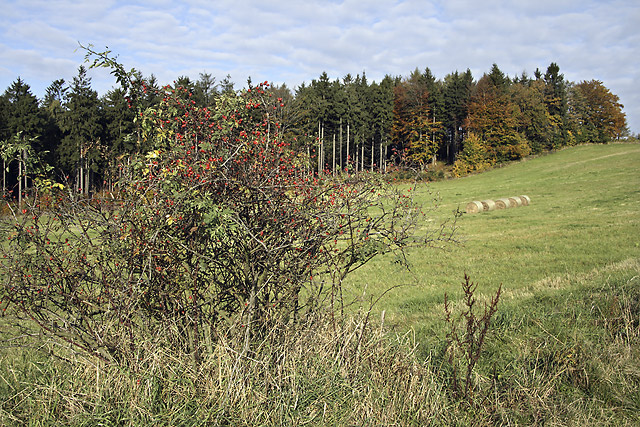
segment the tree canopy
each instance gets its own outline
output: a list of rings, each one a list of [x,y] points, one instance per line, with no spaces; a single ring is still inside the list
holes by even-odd
[[[552,62],[544,73],[537,69],[531,78],[524,72],[519,76],[509,77],[496,64],[476,81],[470,70],[453,72],[438,80],[429,69],[415,70],[405,77],[387,75],[379,82],[369,81],[365,72],[333,79],[324,71],[316,79],[292,89],[285,84],[264,88],[272,97],[262,97],[269,110],[268,128],[277,123],[283,136],[300,152],[311,154],[307,169],[316,171],[361,170],[384,170],[385,165],[399,162],[422,169],[439,160],[452,164],[466,161],[462,153],[467,144],[482,155],[482,164],[489,165],[572,144],[588,142],[602,143],[625,136],[628,132],[624,113],[618,97],[597,80],[586,80],[576,83],[566,81],[557,64]],[[146,77],[133,69],[127,81],[117,80],[119,85],[100,97],[92,87],[85,67],[80,65],[77,76],[68,83],[61,79],[53,81],[40,102],[32,93],[28,84],[18,77],[0,97],[0,140],[8,141],[19,132],[33,139],[34,151],[48,153],[43,157],[54,167],[55,179],[68,181],[85,192],[103,187],[130,155],[151,150],[142,137],[144,123],[131,107],[132,103],[159,112],[163,109],[159,96],[159,83],[153,75]],[[237,91],[229,74],[220,80],[205,71],[196,80],[179,75],[174,83],[189,93],[188,101],[199,107],[212,107],[222,97]],[[11,169],[6,181],[16,183],[15,172]]]

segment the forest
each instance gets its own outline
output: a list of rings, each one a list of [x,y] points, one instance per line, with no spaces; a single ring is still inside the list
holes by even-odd
[[[266,83],[262,109],[269,132],[271,127],[292,144],[294,149],[307,154],[308,169],[313,171],[376,170],[387,171],[389,167],[408,167],[423,171],[439,161],[451,165],[455,177],[482,170],[496,164],[551,150],[583,143],[605,143],[628,135],[625,115],[618,97],[597,80],[567,81],[556,63],[551,63],[543,74],[538,68],[533,75],[508,76],[495,64],[477,80],[470,71],[450,73],[442,79],[436,78],[429,68],[415,70],[405,77],[387,75],[379,82],[369,82],[365,73],[332,79],[324,72],[317,78],[294,89]],[[81,65],[70,83],[60,79],[51,82],[42,100],[34,96],[28,83],[19,77],[0,95],[0,150],[3,161],[3,190],[20,194],[38,178],[71,185],[87,194],[109,185],[120,164],[132,155],[155,149],[145,142],[143,112],[158,109],[164,91],[180,90],[192,105],[202,109],[210,109],[227,98],[241,96],[228,75],[220,81],[204,71],[196,80],[184,75],[162,88],[154,75],[146,77],[134,71],[130,88],[115,87],[101,97],[93,88],[85,66]],[[247,89],[254,84],[248,79]]]

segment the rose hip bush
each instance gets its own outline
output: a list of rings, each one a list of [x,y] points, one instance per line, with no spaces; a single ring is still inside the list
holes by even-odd
[[[278,133],[279,123],[269,123],[265,108],[270,88],[263,84],[239,94],[221,95],[213,109],[197,108],[184,88],[167,86],[161,90],[161,103],[138,113],[140,145],[151,149],[119,163],[116,190],[91,199],[80,199],[73,191],[51,188],[46,196],[56,202],[44,205],[38,192],[21,211],[13,210],[1,223],[2,280],[0,309],[14,317],[19,325],[37,325],[44,334],[85,353],[111,362],[126,363],[139,359],[149,341],[189,353],[198,361],[221,335],[234,331],[244,341],[244,350],[276,325],[299,322],[319,308],[341,308],[341,284],[347,275],[377,255],[392,251],[403,259],[405,247],[448,238],[441,230],[426,236],[415,235],[422,213],[409,192],[390,185],[378,175],[337,176],[309,174],[310,159],[298,152]]]

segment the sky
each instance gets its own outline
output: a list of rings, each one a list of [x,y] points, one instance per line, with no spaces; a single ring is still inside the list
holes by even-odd
[[[182,75],[197,81],[201,72],[209,73],[219,81],[229,74],[238,89],[246,86],[247,76],[254,82],[267,81],[295,88],[304,82],[309,83],[324,71],[333,79],[365,73],[369,81],[379,81],[386,75],[407,76],[417,68],[421,71],[428,67],[438,80],[455,71],[471,70],[477,80],[495,64],[510,77],[540,70],[544,73],[551,62],[558,64],[567,81],[599,80],[621,99],[631,132],[640,133],[640,0],[599,1],[595,0],[335,0],[331,1],[311,0],[144,0],[136,1],[100,0],[0,0],[0,91],[5,91],[19,76],[40,100],[53,80],[62,78],[70,82],[84,62],[85,53],[78,45],[93,45],[96,51],[110,50],[127,69],[135,68],[147,76],[154,74],[161,84],[170,83]],[[93,87],[101,96],[117,84],[108,71],[95,69],[89,72]]]

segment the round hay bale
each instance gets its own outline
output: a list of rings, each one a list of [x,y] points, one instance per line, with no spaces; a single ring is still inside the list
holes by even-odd
[[[530,199],[529,197],[525,195],[520,195],[522,196],[519,196],[522,201],[522,205],[524,206],[528,206],[530,203]]]
[[[511,207],[511,203],[510,203],[508,198],[500,198],[502,199],[498,199],[495,201],[496,207],[496,209],[505,209]]]
[[[492,200],[483,200],[481,202],[483,206],[483,210],[486,211],[491,211],[496,209],[496,203]]]
[[[511,204],[511,207],[518,207],[522,206],[522,200],[517,196],[513,196],[515,197],[509,197],[509,200]]]
[[[483,210],[483,206],[481,202],[479,201],[472,201],[467,204],[466,208],[466,212],[469,213],[475,213],[482,212]]]

